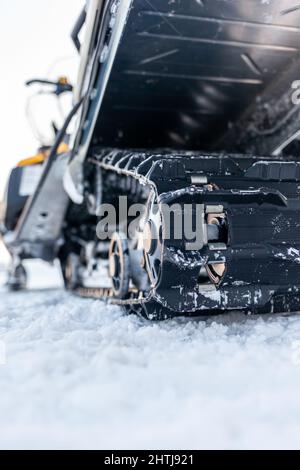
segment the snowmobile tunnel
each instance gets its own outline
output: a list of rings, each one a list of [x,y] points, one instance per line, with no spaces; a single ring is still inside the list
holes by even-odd
[[[114,8],[106,9],[107,18],[102,18],[101,47],[98,52],[99,58],[91,76],[90,91],[95,90],[93,98],[87,100],[83,116],[87,123],[80,137],[82,143],[93,136],[93,144],[105,147],[134,148],[178,148],[209,149],[239,117],[254,103],[256,98],[282,74],[299,60],[300,42],[300,9],[293,0],[264,1],[258,0],[174,0],[170,1],[152,0],[123,0]],[[120,34],[117,48],[114,39],[117,28]]]

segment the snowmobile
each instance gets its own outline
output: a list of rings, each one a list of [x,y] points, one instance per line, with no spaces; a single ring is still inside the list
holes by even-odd
[[[105,300],[150,319],[160,320],[178,315],[214,314],[237,310],[252,313],[294,312],[300,310],[300,92],[300,9],[294,0],[263,1],[259,0],[172,0],[91,0],[85,4],[71,36],[80,55],[79,79],[73,90],[73,107],[41,167],[41,174],[33,192],[15,209],[26,174],[23,168],[13,171],[6,200],[3,221],[4,241],[12,256],[12,272],[18,280],[24,258],[39,258],[50,262],[59,258],[66,287],[78,295]],[[129,210],[136,206],[143,208],[137,221]],[[63,153],[58,150],[69,134],[69,150]],[[130,208],[124,219],[124,200]],[[107,216],[112,207],[116,218]],[[76,121],[71,134],[69,125]]]
[[[73,88],[66,77],[62,76],[56,81],[45,79],[33,79],[26,82],[27,87],[36,87],[34,94],[29,97],[26,108],[29,122],[36,137],[40,144],[37,153],[33,156],[22,159],[12,171],[7,186],[5,200],[1,205],[0,233],[3,237],[4,242],[12,258],[12,262],[8,274],[7,286],[13,291],[17,291],[27,287],[27,274],[22,262],[27,259],[31,259],[36,257],[32,246],[27,250],[24,246],[20,247],[14,241],[22,215],[30,198],[35,192],[50,154],[54,139],[58,132],[58,126],[56,120],[52,119],[50,132],[43,132],[35,115],[36,102],[42,98],[42,105],[51,103],[50,98],[54,97],[61,120],[65,118],[64,105],[59,101],[63,95],[72,92]],[[67,161],[69,136],[65,134],[56,151],[58,157],[63,161]],[[62,180],[60,174],[56,173],[50,184],[62,187]],[[68,198],[61,190],[59,210],[63,210],[63,204],[68,204]],[[43,251],[42,259],[47,259],[46,247]],[[40,221],[46,217],[46,213],[39,215]]]

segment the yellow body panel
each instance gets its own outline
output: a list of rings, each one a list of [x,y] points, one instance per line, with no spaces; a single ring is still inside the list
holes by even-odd
[[[25,159],[20,161],[17,166],[19,167],[30,166],[34,165],[41,164],[45,161],[46,158],[49,154],[49,152],[43,152],[36,154],[37,155]]]
[[[44,162],[48,156],[49,156],[50,152],[49,150],[46,151],[37,153],[37,154],[33,156],[20,161],[17,166],[20,167],[31,166],[44,163]],[[69,148],[68,144],[64,143],[61,143],[58,149],[58,154],[62,154],[68,152]]]
[[[60,154],[67,153],[69,150],[69,145],[67,143],[63,142],[59,145],[58,150],[58,152],[56,153]]]

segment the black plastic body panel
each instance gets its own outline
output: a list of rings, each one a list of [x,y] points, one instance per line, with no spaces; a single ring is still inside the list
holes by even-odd
[[[5,228],[10,231],[14,230],[27,201],[28,197],[20,195],[20,188],[23,170],[23,167],[17,167],[12,170],[9,180],[7,188],[5,205],[4,224]]]

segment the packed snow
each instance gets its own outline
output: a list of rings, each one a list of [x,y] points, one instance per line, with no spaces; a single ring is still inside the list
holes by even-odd
[[[206,319],[200,318],[189,320],[182,318],[161,323],[151,323],[134,316],[126,316],[119,308],[106,305],[98,301],[79,299],[63,291],[57,272],[46,267],[34,266],[30,292],[11,294],[1,287],[0,322],[0,448],[105,449],[140,449],[300,448],[300,316],[248,317],[238,314]]]

